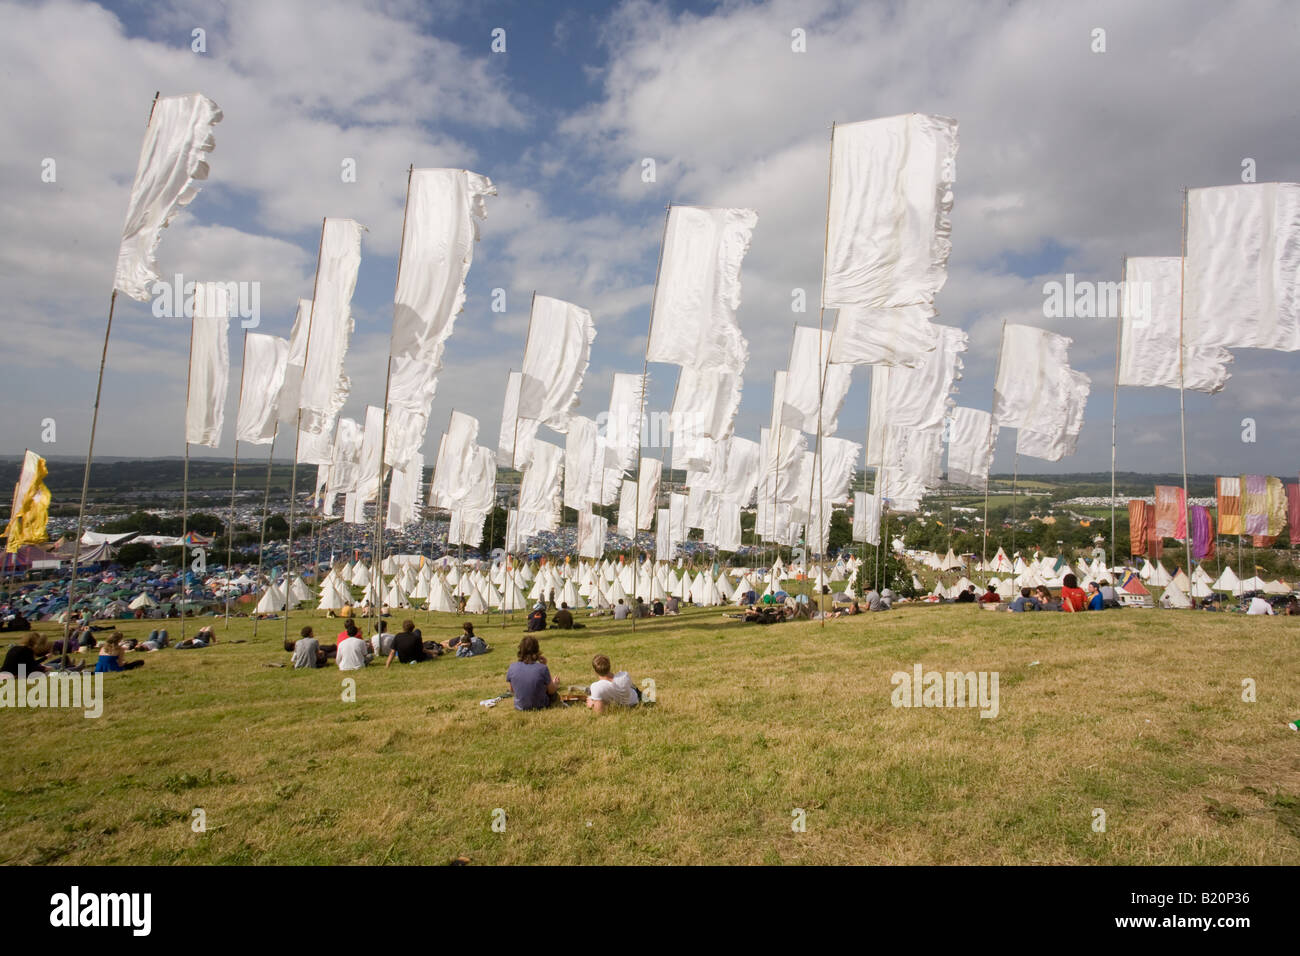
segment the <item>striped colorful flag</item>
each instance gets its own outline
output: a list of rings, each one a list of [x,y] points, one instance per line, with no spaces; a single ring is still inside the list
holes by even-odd
[[[1288,522],[1290,537],[1290,541],[1293,546],[1300,545],[1300,484],[1286,484],[1286,491],[1288,510]]]
[[[1240,477],[1216,477],[1216,492],[1218,508],[1218,534],[1223,535],[1242,535],[1241,482]]]
[[[1268,479],[1264,475],[1242,475],[1241,480],[1241,501],[1243,520],[1243,533],[1262,536],[1269,534],[1268,505],[1267,499]]]

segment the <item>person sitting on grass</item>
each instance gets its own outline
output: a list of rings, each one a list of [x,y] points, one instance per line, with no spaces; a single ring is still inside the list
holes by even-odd
[[[1001,603],[1001,598],[994,585],[989,584],[985,593],[979,597],[979,603],[983,604],[996,603]]]
[[[364,668],[373,656],[373,649],[370,644],[360,637],[360,633],[353,622],[349,621],[349,629],[344,632],[336,647],[336,663],[340,671],[358,670]]]
[[[630,610],[623,598],[619,598],[613,610],[613,618],[617,621],[626,620],[629,616]]]
[[[1035,590],[1035,597],[1037,598],[1040,610],[1049,611],[1061,611],[1061,602],[1053,597],[1049,589],[1044,585],[1038,585]]]
[[[1087,599],[1085,593],[1078,585],[1077,577],[1072,572],[1065,575],[1062,581],[1061,596],[1061,611],[1080,612],[1084,610]]]
[[[125,651],[122,645],[123,636],[120,632],[114,631],[102,646],[96,664],[95,673],[105,673],[123,671],[144,666],[144,660],[136,659],[125,663],[123,659]]]
[[[386,621],[381,620],[378,624],[378,629],[371,639],[373,654],[378,657],[386,657],[392,648],[394,635],[388,631]],[[413,622],[407,620],[403,625],[410,624],[414,628]]]
[[[546,614],[545,605],[539,601],[528,615],[526,627],[526,632],[532,632],[541,631],[546,629]]]
[[[975,586],[971,585],[964,591],[960,592],[958,596],[954,599],[956,603],[973,603],[976,601]]]
[[[1105,608],[1118,608],[1122,605],[1115,589],[1108,580],[1101,580],[1098,584],[1099,589],[1102,596]]]
[[[665,606],[662,600],[658,598],[655,598],[652,603],[651,607],[653,616],[664,616],[665,612]]]
[[[1096,582],[1089,583],[1088,600],[1086,608],[1089,611],[1103,610],[1105,607],[1105,601],[1099,586]]]
[[[308,668],[320,668],[326,665],[325,651],[321,650],[311,625],[306,625],[301,630],[299,639],[293,643],[292,652],[292,664],[295,669]]]
[[[1042,609],[1042,605],[1034,595],[1030,588],[1022,586],[1019,597],[1012,601],[1007,609],[1009,612],[1020,613],[1028,611],[1037,611]]]
[[[678,597],[674,595],[670,595],[665,603],[665,615],[678,615],[680,612],[680,603]]]
[[[463,625],[463,633],[457,638],[453,638],[449,645],[455,644],[457,657],[468,657],[486,653],[491,649],[482,638],[474,634],[472,622],[465,621]]]
[[[610,660],[606,655],[598,654],[593,658],[592,665],[598,678],[590,686],[586,703],[588,708],[598,714],[604,713],[608,707],[635,707],[640,701],[639,692],[626,671],[621,671],[611,675],[612,667]]]
[[[45,672],[46,668],[41,663],[37,652],[43,644],[43,638],[38,632],[32,631],[27,633],[15,644],[8,647],[0,672],[17,677],[40,672]]]
[[[571,611],[567,603],[562,603],[559,611],[556,612],[553,626],[557,628],[566,630],[585,627],[585,625],[575,622]]]
[[[521,711],[543,709],[556,705],[559,701],[557,683],[550,673],[545,657],[541,656],[539,643],[535,637],[527,635],[520,642],[517,654],[518,660],[509,666],[506,677],[514,700],[514,708]]]
[[[422,640],[422,632],[415,628],[413,621],[408,619],[403,622],[403,630],[393,638],[385,663],[386,668],[390,666],[395,657],[401,663],[416,663],[437,657],[440,653],[424,648]]]

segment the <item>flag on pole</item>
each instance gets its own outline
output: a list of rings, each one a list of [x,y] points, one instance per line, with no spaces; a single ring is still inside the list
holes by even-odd
[[[1300,183],[1261,183],[1233,185],[1189,190],[1187,198],[1187,259],[1184,283],[1184,341],[1192,347],[1255,348],[1289,351],[1300,350]]]
[[[1183,488],[1176,486],[1168,486],[1156,485],[1155,490],[1154,519],[1156,535],[1161,538],[1174,538],[1183,541],[1187,536],[1186,511],[1186,500]]]
[[[740,374],[748,360],[748,349],[735,315],[741,296],[740,271],[758,215],[752,210],[673,205],[669,210],[647,351],[647,361],[671,363],[695,369]]]
[[[946,431],[948,442],[948,479],[950,483],[971,487],[983,487],[987,481],[996,439],[996,433],[990,412],[958,406],[951,409]]]
[[[1131,257],[1126,259],[1121,318],[1119,370],[1118,384],[1122,386],[1159,386],[1188,389],[1210,393],[1221,391],[1230,376],[1225,366],[1234,360],[1230,352],[1218,346],[1203,347],[1184,343],[1181,373],[1179,353],[1183,261],[1181,257]]]
[[[47,469],[45,460],[30,450],[26,450],[19,478],[15,486],[10,517],[5,533],[7,538],[6,551],[13,554],[25,545],[48,541],[47,526],[51,494],[45,484]]]
[[[795,328],[788,370],[783,380],[782,399],[783,403],[782,424],[812,434],[818,434],[818,414],[820,410],[823,436],[834,435],[838,426],[837,418],[851,383],[852,366],[827,363],[832,334],[817,328],[800,326]]]
[[[241,374],[241,394],[236,426],[236,440],[252,444],[268,444],[273,442],[276,432],[279,396],[284,384],[290,342],[284,338],[258,333],[249,333],[245,341],[244,358]]]
[[[833,127],[824,308],[862,306],[879,309],[931,304],[946,280],[957,144],[957,122],[949,118],[916,113]],[[903,322],[925,314],[912,309],[892,319]]]
[[[1008,323],[1004,329],[994,393],[993,417],[996,427],[1017,427],[1017,450],[1022,454],[1054,461],[1073,453],[1083,422],[1084,409],[1090,388],[1089,376],[1070,369],[1068,351],[1072,339],[1031,326]]]
[[[411,173],[394,306],[390,359],[388,434],[384,453],[388,464],[400,464],[423,446],[446,341],[465,302],[465,284],[478,234],[478,221],[486,217],[486,197],[496,195],[496,188],[487,177],[461,169],[415,169]]]
[[[578,402],[577,398],[589,363],[591,345],[597,333],[589,311],[564,301],[539,295],[534,297],[519,393],[518,413],[520,417],[535,420],[562,433],[566,431],[569,418]]]
[[[311,305],[299,399],[303,431],[316,434],[332,431],[337,414],[346,401],[350,391],[350,382],[343,369],[354,324],[350,305],[359,269],[362,226],[354,220],[330,218],[323,223],[320,257],[315,285],[315,299]]]
[[[161,238],[161,230],[168,225],[179,207],[190,203],[209,174],[207,156],[214,148],[213,126],[222,120],[222,112],[211,99],[196,93],[160,98],[156,101],[141,150],[119,249],[114,282],[114,289],[138,301],[148,301],[152,284],[159,279],[155,253]]]
[[[195,283],[186,414],[186,443],[216,448],[220,443],[229,378],[229,349],[228,345],[229,305],[226,286],[222,283],[201,283]]]
[[[1218,534],[1223,535],[1240,535],[1244,533],[1242,519],[1241,484],[1239,476],[1216,477],[1216,492],[1218,516]]]

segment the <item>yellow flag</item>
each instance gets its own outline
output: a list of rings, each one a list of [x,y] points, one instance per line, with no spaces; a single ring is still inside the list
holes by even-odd
[[[25,455],[22,471],[15,488],[10,520],[6,530],[7,538],[7,553],[15,553],[24,545],[47,541],[47,524],[51,494],[44,483],[47,473],[46,461],[28,449]]]

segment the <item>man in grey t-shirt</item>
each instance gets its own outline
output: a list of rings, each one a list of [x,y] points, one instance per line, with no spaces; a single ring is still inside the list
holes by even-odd
[[[316,668],[321,666],[320,661],[319,644],[309,628],[304,628],[304,634],[295,642],[292,657],[293,668]]]

